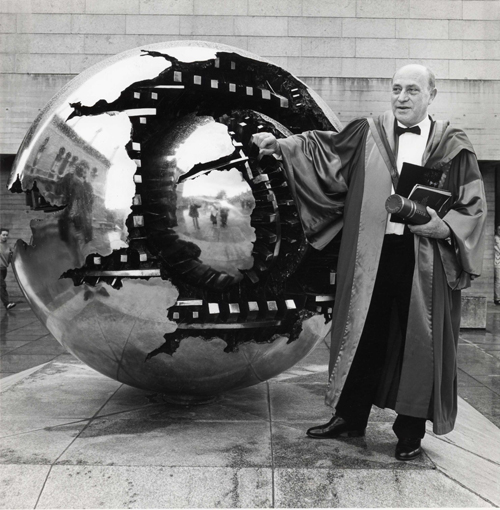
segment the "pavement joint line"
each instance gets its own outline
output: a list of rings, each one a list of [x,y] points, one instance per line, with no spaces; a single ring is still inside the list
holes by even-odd
[[[19,382],[23,380],[41,369],[53,360],[48,361],[34,367],[31,367],[21,372],[16,372],[11,375],[4,378],[0,380],[0,394],[7,390]]]
[[[487,386],[481,381],[477,380],[476,377],[499,377],[500,375],[493,375],[491,374],[487,375],[483,375],[477,374],[473,375],[466,372],[461,368],[459,368],[459,371],[463,372],[463,373],[471,378],[475,381],[481,386],[489,389],[494,393],[498,395],[499,393],[491,388]],[[478,387],[480,386],[466,386],[462,388],[459,388],[459,392],[460,394],[460,389],[467,388]]]
[[[431,432],[428,433],[435,439],[442,442],[459,449],[472,455],[488,462],[496,466],[500,467],[500,463],[470,450],[459,445],[445,438],[442,438],[438,436]]]
[[[22,329],[32,324],[36,324],[34,323],[40,324],[38,317],[31,322],[27,323],[12,329],[7,330],[6,333],[10,333],[16,331],[17,331],[20,329]]]
[[[495,356],[494,356],[488,352],[483,348],[476,344],[472,344],[471,342],[471,346],[477,349],[483,353],[485,355],[491,358],[495,359]]]
[[[94,414],[92,418],[88,419],[88,423],[84,426],[67,446],[63,450],[60,454],[51,465],[51,469],[59,460],[65,453],[77,440],[90,425],[94,420],[94,419],[98,414],[111,399],[115,396],[119,389],[123,387],[123,383],[118,386],[118,387],[106,400],[97,410]],[[38,505],[38,499],[37,502]],[[36,504],[35,507],[36,509]]]
[[[431,470],[437,470],[438,468],[436,464],[432,459],[428,453],[425,449],[425,447],[423,447],[422,450],[423,455],[427,458],[432,465]]]
[[[33,508],[36,509],[43,493],[47,482],[53,468],[54,464],[51,464],[49,468],[47,474],[41,487],[37,499]]]
[[[25,338],[32,337],[32,340],[29,341],[31,341],[51,335],[50,333],[35,333],[34,335],[28,334],[25,331],[23,334],[24,339]],[[12,332],[7,332],[6,335],[8,335]],[[8,339],[7,341],[9,341]]]
[[[444,471],[438,466],[436,466],[436,470],[444,476],[458,485],[462,487],[462,488],[475,495],[484,501],[488,503],[493,507],[497,507],[497,505],[496,504],[477,492],[466,486],[458,480],[453,477]]]
[[[20,432],[15,434],[11,434],[3,436],[0,436],[0,440],[9,438],[16,437],[41,431],[48,429],[53,429],[83,422],[90,422],[91,418],[86,418],[80,419],[74,421],[70,421],[55,425],[48,426],[27,430],[29,431]]]

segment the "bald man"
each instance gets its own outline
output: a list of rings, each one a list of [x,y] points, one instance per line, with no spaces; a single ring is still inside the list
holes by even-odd
[[[419,457],[427,419],[432,421],[435,434],[446,434],[453,429],[457,412],[457,349],[460,320],[460,291],[480,274],[483,260],[486,205],[483,184],[473,147],[464,132],[451,127],[449,122],[433,120],[427,112],[437,93],[434,75],[428,68],[418,65],[408,65],[398,70],[392,79],[391,110],[376,118],[363,118],[352,121],[340,133],[311,131],[277,140],[271,133],[257,133],[253,139],[263,155],[274,155],[283,161],[308,241],[314,248],[323,249],[342,228],[336,295],[332,323],[332,335],[326,404],[334,408],[334,415],[328,423],[310,428],[306,435],[317,440],[364,436],[372,406],[394,409],[397,414],[393,429],[398,439],[395,455],[398,460],[407,461]],[[420,227],[391,222],[384,201],[394,192],[404,161],[442,171],[440,187],[452,193],[451,207],[442,218],[429,207],[430,221]]]

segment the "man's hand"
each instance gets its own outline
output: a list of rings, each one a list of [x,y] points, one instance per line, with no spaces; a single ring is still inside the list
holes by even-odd
[[[431,215],[431,220],[427,223],[423,225],[408,225],[409,228],[412,233],[420,236],[441,239],[445,239],[451,235],[450,229],[446,223],[437,215],[436,211],[429,207],[427,207],[427,212]]]
[[[273,134],[267,132],[255,133],[251,138],[251,142],[255,144],[260,149],[259,154],[259,158],[265,155],[275,155],[281,156],[281,150],[277,141],[277,140]]]

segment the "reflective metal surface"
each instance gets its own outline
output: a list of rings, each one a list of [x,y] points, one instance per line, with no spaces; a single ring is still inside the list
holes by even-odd
[[[253,265],[252,251],[255,240],[255,232],[251,225],[250,217],[255,205],[251,188],[234,162],[243,159],[235,153],[235,145],[229,133],[228,126],[215,121],[212,117],[202,117],[192,114],[175,123],[167,133],[151,147],[147,156],[142,158],[142,168],[162,168],[162,172],[171,174],[172,178],[177,184],[175,188],[175,216],[172,220],[172,228],[182,242],[191,243],[199,250],[198,260],[216,270],[225,272],[239,281],[242,277],[239,269],[250,269]],[[217,170],[217,162],[223,161],[228,168],[224,170]],[[192,172],[197,166],[201,167],[199,172]]]
[[[32,243],[18,242],[12,266],[29,304],[58,341],[84,362],[104,374],[131,385],[173,395],[204,396],[257,383],[284,371],[306,355],[329,330],[338,242],[319,256],[308,248],[282,167],[273,157],[258,161],[248,142],[252,134],[266,129],[279,137],[309,129],[339,129],[338,120],[312,90],[289,73],[253,55],[231,47],[197,42],[161,43],[120,54],[89,69],[67,85],[44,109],[29,131],[18,154],[10,182],[11,190],[26,192],[33,209],[47,211],[46,220],[32,222]]]

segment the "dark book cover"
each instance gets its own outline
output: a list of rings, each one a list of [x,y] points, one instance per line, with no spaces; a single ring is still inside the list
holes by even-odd
[[[422,205],[434,209],[437,213],[442,212],[446,205],[451,200],[451,192],[444,190],[417,184],[410,193],[408,197],[409,199]]]
[[[442,213],[451,197],[451,192],[437,188],[443,175],[443,170],[429,168],[405,162],[402,167],[397,186],[396,194],[414,201],[425,206],[428,206],[437,211]],[[396,214],[391,214],[390,221],[397,223],[408,223],[407,220]]]
[[[398,185],[395,193],[404,197],[408,198],[414,187],[418,184],[432,188],[438,188],[443,172],[442,170],[428,168],[421,166],[405,162],[402,167],[398,182]]]

